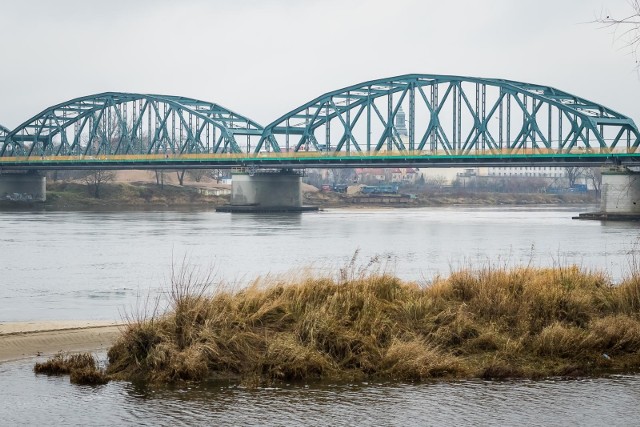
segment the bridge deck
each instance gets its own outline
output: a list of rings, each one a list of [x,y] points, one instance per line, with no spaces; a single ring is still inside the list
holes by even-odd
[[[272,168],[318,168],[365,167],[471,167],[548,166],[593,166],[609,164],[625,165],[629,166],[640,165],[640,153],[632,153],[621,150],[617,151],[603,150],[597,152],[569,153],[531,151],[512,153],[487,153],[459,154],[424,152],[327,152],[316,152],[240,154],[182,154],[120,155],[86,156],[0,157],[0,169],[38,169],[42,170],[63,169],[165,169],[214,168],[225,169],[241,167]]]

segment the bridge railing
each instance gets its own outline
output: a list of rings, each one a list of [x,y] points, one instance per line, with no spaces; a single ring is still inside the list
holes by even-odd
[[[420,158],[493,158],[507,159],[511,158],[560,156],[567,157],[584,157],[595,156],[600,157],[604,155],[612,157],[631,154],[636,155],[640,158],[640,153],[635,153],[634,149],[620,148],[613,149],[607,148],[573,150],[569,152],[551,149],[538,149],[502,150],[446,153],[428,150],[398,151],[346,152],[321,152],[317,151],[295,152],[228,153],[222,154],[203,153],[197,154],[99,155],[55,156],[24,156],[0,157],[0,165],[22,163],[26,164],[63,163],[79,164],[104,163],[118,163],[129,162],[133,163],[150,162],[161,163],[165,162],[174,163],[193,161],[212,161],[219,160],[230,161],[234,160],[239,161],[257,159],[295,159],[304,160],[338,158],[364,159],[385,158],[411,159]]]

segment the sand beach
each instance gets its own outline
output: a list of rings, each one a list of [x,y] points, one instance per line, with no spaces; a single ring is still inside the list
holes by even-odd
[[[67,352],[103,351],[107,349],[119,334],[120,324],[112,321],[37,321],[33,322],[10,322],[0,323],[0,363],[9,361],[41,356],[49,356],[60,351]]]

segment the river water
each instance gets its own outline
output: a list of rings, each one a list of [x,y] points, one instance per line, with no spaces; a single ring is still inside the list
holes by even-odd
[[[636,223],[607,223],[571,220],[572,216],[595,207],[563,208],[503,207],[450,207],[442,208],[358,210],[341,209],[298,215],[242,215],[197,211],[53,212],[0,211],[0,322],[40,320],[118,320],[123,313],[135,312],[147,296],[162,295],[173,268],[178,269],[184,260],[194,268],[214,272],[217,280],[236,288],[261,275],[273,275],[308,269],[326,273],[347,265],[357,251],[356,270],[374,260],[373,267],[392,271],[403,279],[428,283],[436,274],[446,275],[454,268],[529,264],[547,266],[577,264],[587,268],[605,270],[617,282],[629,272],[639,246],[640,228]],[[87,425],[139,424],[156,425],[238,425],[257,424],[280,425],[364,425],[518,424],[523,425],[636,425],[640,396],[640,375],[569,381],[470,382],[425,384],[367,384],[299,385],[255,390],[207,385],[181,389],[151,390],[122,382],[92,389],[70,385],[67,378],[48,378],[31,374],[32,360],[0,364],[0,425],[28,424]]]

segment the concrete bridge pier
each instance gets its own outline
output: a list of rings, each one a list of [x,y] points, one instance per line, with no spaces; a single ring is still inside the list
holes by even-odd
[[[46,177],[41,175],[35,171],[29,171],[19,172],[4,172],[0,173],[0,201],[5,202],[44,202],[46,199]]]
[[[301,179],[303,174],[290,169],[282,169],[284,170],[266,171],[238,170],[232,172],[232,191],[230,204],[216,210],[222,212],[297,212],[317,210],[317,207],[302,207]]]
[[[640,215],[640,172],[630,170],[622,166],[617,168],[610,168],[602,171],[601,211],[608,213],[619,213],[636,214]]]
[[[622,220],[640,220],[640,172],[629,169],[623,166],[602,168],[601,200],[599,212],[581,214],[576,219]]]

